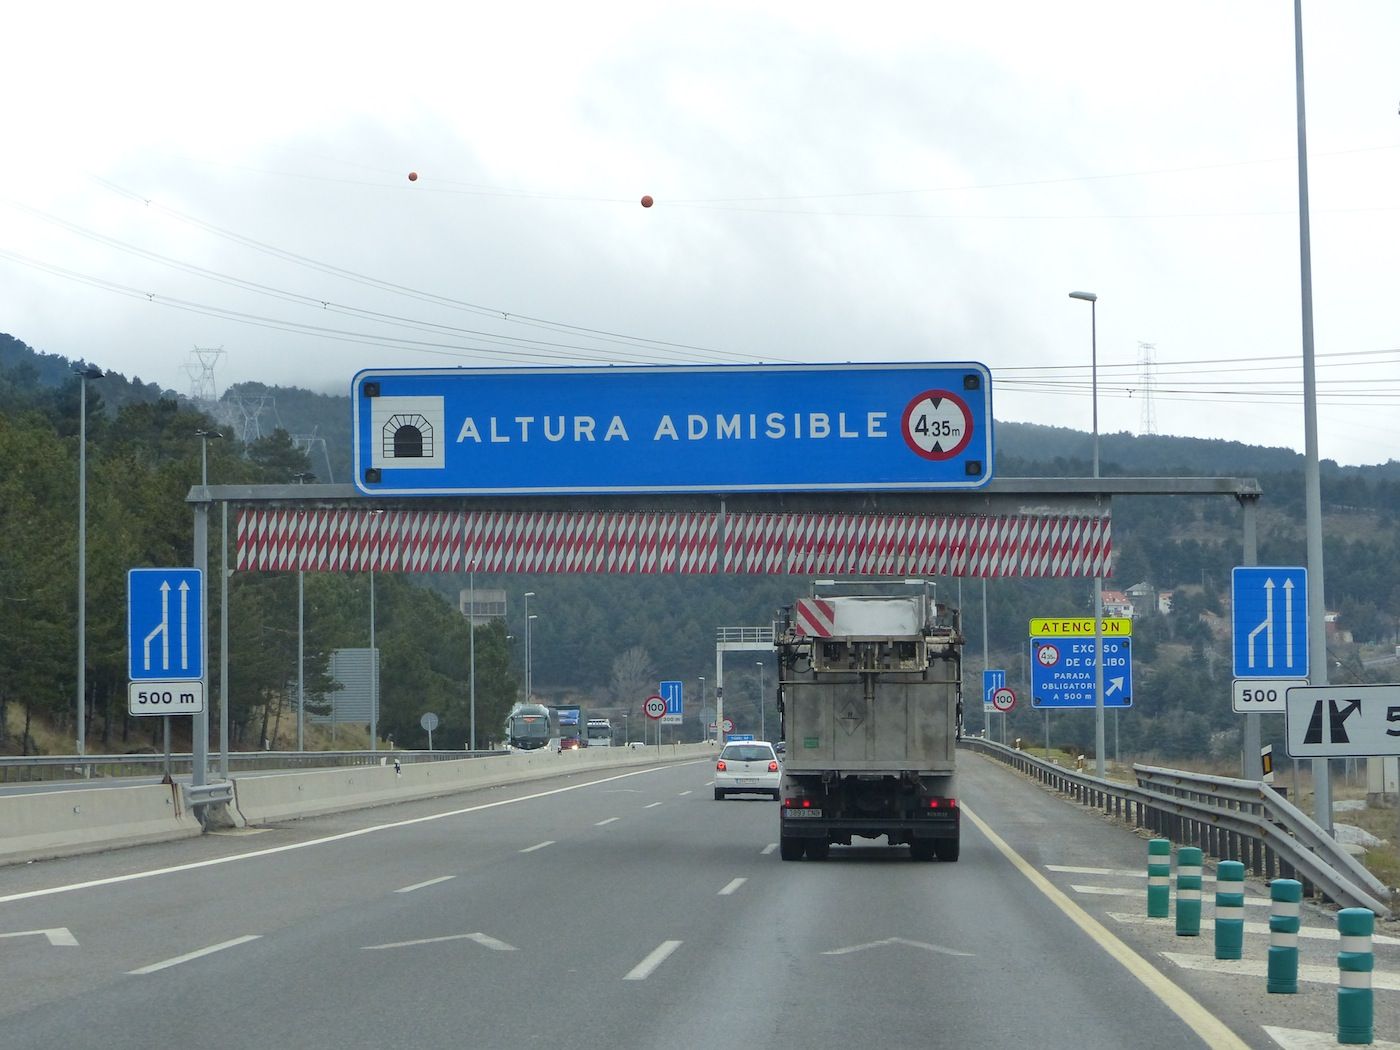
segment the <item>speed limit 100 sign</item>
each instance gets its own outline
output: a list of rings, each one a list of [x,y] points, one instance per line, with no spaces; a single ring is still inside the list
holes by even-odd
[[[1000,687],[993,692],[991,702],[994,709],[1003,713],[1008,713],[1016,707],[1016,696],[1013,690],[1007,687]]]
[[[647,717],[654,720],[660,719],[666,715],[667,711],[666,701],[662,697],[653,695],[646,700],[644,704],[644,712]]]

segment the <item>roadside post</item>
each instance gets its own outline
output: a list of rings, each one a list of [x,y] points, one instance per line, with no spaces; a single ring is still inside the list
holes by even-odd
[[[1236,861],[1221,861],[1217,869],[1217,883],[1215,899],[1214,936],[1215,956],[1217,960],[1242,960],[1244,916],[1244,864]]]
[[[1170,910],[1171,844],[1168,839],[1151,839],[1148,844],[1147,895],[1147,913],[1150,918],[1169,918]]]
[[[1200,930],[1203,852],[1199,847],[1183,847],[1178,850],[1177,877],[1176,935],[1186,937],[1199,936]]]
[[[1271,994],[1296,994],[1298,990],[1298,936],[1300,925],[1302,886],[1301,881],[1290,879],[1276,879],[1271,882],[1270,946],[1268,950],[1267,973],[1267,991]]]
[[[1344,1044],[1370,1044],[1374,1041],[1372,973],[1374,967],[1372,937],[1374,926],[1374,915],[1369,909],[1349,908],[1339,911],[1337,918],[1340,946],[1338,957],[1339,981],[1337,996],[1337,1042]]]

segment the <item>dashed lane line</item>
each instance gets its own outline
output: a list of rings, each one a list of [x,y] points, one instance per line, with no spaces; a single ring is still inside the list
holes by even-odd
[[[684,942],[677,940],[668,940],[663,942],[623,977],[625,981],[641,981],[646,979]]]
[[[551,845],[555,844],[555,840],[547,840],[519,850],[520,853],[529,853],[543,849]]]
[[[717,895],[732,895],[748,880],[743,877],[739,877],[732,880],[723,888],[719,891]]]
[[[246,935],[143,967],[127,972],[131,975],[145,975],[157,972],[259,939],[261,935]]]
[[[400,894],[409,893],[454,879],[454,875],[446,875],[408,886],[393,891]]]
[[[599,827],[606,826],[621,819],[615,816],[596,822],[594,826]]]

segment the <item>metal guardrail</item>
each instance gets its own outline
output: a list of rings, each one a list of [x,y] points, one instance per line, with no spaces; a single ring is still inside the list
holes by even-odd
[[[199,805],[226,803],[232,802],[234,798],[234,789],[231,781],[220,781],[199,786],[189,785],[182,786],[186,806],[191,807]]]
[[[1260,878],[1299,878],[1307,896],[1321,896],[1343,907],[1363,907],[1389,919],[1391,891],[1320,827],[1270,787],[1261,783],[1135,764],[1136,785],[1103,779],[1035,758],[1023,752],[979,738],[964,738],[960,745],[1002,761],[1058,792],[1181,845],[1194,845],[1220,860],[1236,860]]]
[[[167,771],[164,754],[129,754],[123,755],[53,756],[0,756],[0,783],[63,781],[161,775]],[[505,751],[430,751],[393,749],[375,751],[229,752],[229,773],[265,770],[286,770],[371,765],[396,758],[403,763],[455,760],[505,755]],[[171,754],[170,769],[171,774],[191,774],[193,761],[189,753]],[[208,758],[211,770],[218,765],[218,753],[211,753]]]

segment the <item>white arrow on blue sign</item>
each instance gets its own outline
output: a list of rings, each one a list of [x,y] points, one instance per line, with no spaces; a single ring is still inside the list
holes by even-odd
[[[1309,674],[1307,572],[1305,567],[1248,567],[1234,567],[1232,575],[1233,678],[1240,679],[1306,678]]]
[[[1005,686],[1006,682],[1006,670],[996,670],[988,669],[983,671],[983,689],[984,707],[989,710],[993,709],[992,699],[996,690]]]
[[[1094,708],[1097,676],[1095,669],[1095,638],[1047,637],[1031,639],[1031,680],[1032,706],[1036,708]],[[1104,663],[1103,682],[1103,702],[1105,708],[1132,707],[1133,686],[1130,637],[1103,637],[1102,645]]]
[[[666,702],[666,714],[662,719],[662,724],[681,724],[683,717],[683,683],[677,680],[659,682],[659,694]]]
[[[204,640],[202,635],[203,575],[201,570],[189,568],[148,568],[128,570],[128,632],[129,678],[133,681],[185,681],[202,679],[204,671]]]

